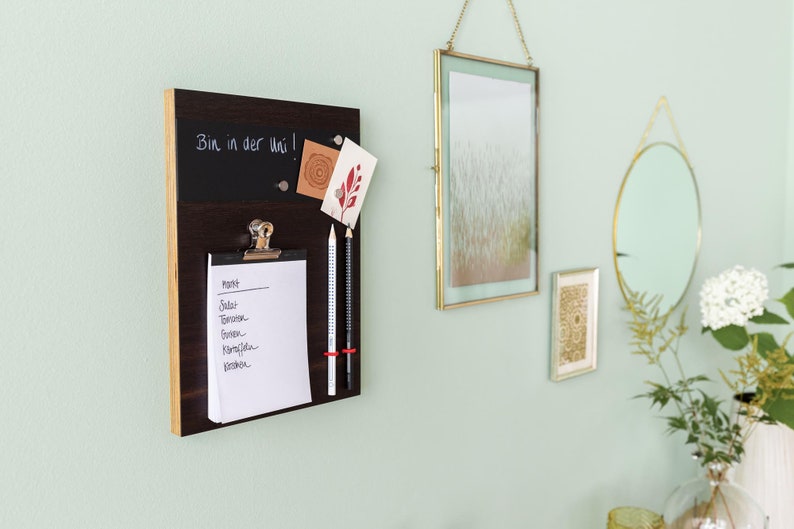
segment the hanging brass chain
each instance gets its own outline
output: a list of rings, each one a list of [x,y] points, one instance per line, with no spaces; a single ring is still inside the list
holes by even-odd
[[[530,54],[527,47],[515,9],[511,0],[507,0],[508,6],[510,10],[521,44],[526,60],[529,66],[533,66],[533,59]],[[469,4],[470,0],[464,0],[464,4],[457,20],[451,36],[447,44],[447,51],[453,51],[454,47],[454,41],[460,28],[463,17]]]
[[[512,15],[515,25],[527,62],[529,66],[533,66],[533,59],[529,52],[526,44],[524,38],[516,12],[512,2],[512,0],[507,0],[508,5]]]
[[[452,51],[454,47],[454,41],[457,33],[459,29],[465,12],[469,4],[469,0],[465,0],[463,7],[460,13],[450,39],[447,43],[447,50]]]

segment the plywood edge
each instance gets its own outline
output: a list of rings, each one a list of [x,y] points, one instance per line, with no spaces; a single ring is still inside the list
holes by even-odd
[[[169,352],[170,360],[170,412],[171,432],[177,435],[182,436],[181,403],[179,313],[177,232],[176,159],[176,116],[175,89],[169,89],[164,92],[164,118],[165,140],[166,175],[167,243],[168,265],[167,269],[168,275]]]

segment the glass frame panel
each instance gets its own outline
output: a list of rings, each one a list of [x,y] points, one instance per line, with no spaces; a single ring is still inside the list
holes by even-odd
[[[436,182],[436,265],[437,308],[441,310],[538,294],[538,148],[539,70],[531,66],[511,63],[442,50],[435,50],[435,160]]]

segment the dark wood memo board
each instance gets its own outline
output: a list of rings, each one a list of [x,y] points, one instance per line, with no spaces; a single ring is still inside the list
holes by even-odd
[[[216,424],[208,419],[206,321],[207,253],[244,250],[250,245],[249,222],[258,218],[273,223],[272,247],[307,250],[307,338],[311,399],[309,403],[237,421],[241,422],[360,395],[360,351],[352,355],[354,378],[352,391],[338,383],[336,396],[327,396],[327,298],[327,244],[330,225],[334,224],[339,242],[337,253],[344,257],[344,226],[320,211],[321,201],[295,193],[304,139],[338,149],[335,139],[347,137],[358,143],[360,118],[357,109],[174,89],[165,91],[165,116],[170,347],[171,432],[181,437],[234,424]],[[356,228],[353,249],[353,322],[354,344],[360,345],[360,221]],[[337,303],[337,342],[344,335],[345,303]],[[345,283],[345,266],[337,266],[337,292]],[[339,355],[337,369],[344,381],[345,355]]]

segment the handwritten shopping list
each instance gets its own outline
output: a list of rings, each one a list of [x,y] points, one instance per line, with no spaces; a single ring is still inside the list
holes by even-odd
[[[237,254],[210,254],[208,264],[207,319],[208,416],[213,422],[226,423],[310,402],[311,397],[307,356],[306,300],[306,260],[243,263]]]
[[[354,229],[370,182],[378,159],[349,139],[345,138],[321,206],[321,210],[338,221]]]

